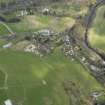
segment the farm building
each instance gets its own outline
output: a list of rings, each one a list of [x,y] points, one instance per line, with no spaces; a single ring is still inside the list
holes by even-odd
[[[8,99],[4,102],[5,104],[6,105],[13,105],[10,99]]]

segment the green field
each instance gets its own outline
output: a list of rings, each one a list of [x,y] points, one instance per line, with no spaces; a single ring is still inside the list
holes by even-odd
[[[54,17],[48,16],[38,15],[40,16],[36,15],[38,16],[34,15],[27,15],[29,16],[25,16],[22,20],[21,22],[15,23],[8,23],[6,24],[12,31],[17,33],[26,32],[39,30],[45,28],[50,28],[54,30],[59,32],[64,30],[65,28],[70,27],[74,24],[74,20],[73,19],[69,17],[65,17],[59,18],[58,19]],[[6,29],[4,25],[0,24],[0,35],[9,34],[8,30]]]
[[[103,6],[99,8],[96,14],[96,16],[93,22],[93,25],[91,29],[90,30],[89,38],[91,43],[94,47],[100,48],[105,51],[105,15],[104,17],[105,13],[105,6]]]
[[[3,101],[7,99],[11,99],[14,103],[23,103],[22,105],[46,105],[46,99],[49,103],[53,103],[53,105],[69,105],[69,101],[67,95],[66,95],[62,86],[62,83],[67,80],[73,81],[73,82],[77,83],[82,89],[83,94],[89,96],[92,91],[97,90],[103,89],[103,87],[86,71],[79,63],[75,61],[73,62],[69,59],[64,57],[59,51],[56,51],[52,54],[43,58],[37,57],[34,55],[26,53],[20,52],[16,52],[10,51],[4,50],[6,51],[0,51],[0,67],[1,73],[3,73],[5,74],[4,78],[6,78],[7,75],[7,80],[4,82],[6,82],[4,85],[8,88],[6,89],[2,89],[3,85],[3,80],[4,81],[2,76],[0,76],[0,86],[0,105],[3,105]],[[45,80],[47,84],[45,85],[41,82],[44,80]]]
[[[0,2],[5,2],[8,1],[6,2],[14,1],[12,0],[0,0]]]

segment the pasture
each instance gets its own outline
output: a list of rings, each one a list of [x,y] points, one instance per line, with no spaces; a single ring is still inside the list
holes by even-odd
[[[65,17],[59,18],[50,16],[38,15],[27,15],[29,16],[25,16],[20,22],[16,23],[5,23],[12,31],[16,33],[27,32],[32,31],[34,32],[41,29],[46,28],[50,28],[58,32],[63,31],[65,28],[70,27],[74,24],[74,19],[73,19],[69,17]],[[0,35],[9,34],[9,33],[6,27],[2,24],[0,24]]]
[[[62,85],[63,82],[69,80],[74,82],[78,84],[82,90],[83,94],[89,96],[91,92],[91,91],[98,90],[102,90],[103,88],[79,63],[75,61],[72,62],[69,58],[64,57],[60,52],[59,50],[56,50],[54,53],[43,58],[37,57],[35,55],[22,52],[16,52],[9,50],[3,50],[5,51],[0,51],[0,70],[3,75],[1,76],[0,77],[0,105],[3,105],[4,100],[9,99],[11,99],[14,104],[19,105],[22,103],[22,105],[46,105],[46,103],[52,104],[55,105],[69,105],[69,101],[67,96]]]

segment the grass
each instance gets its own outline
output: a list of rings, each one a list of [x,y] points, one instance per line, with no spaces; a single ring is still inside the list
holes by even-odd
[[[21,22],[17,23],[10,23],[6,24],[15,32],[18,33],[30,31],[34,31],[39,30],[45,28],[51,28],[57,31],[61,31],[63,30],[67,27],[69,27],[73,25],[74,24],[74,20],[72,18],[68,17],[60,18],[58,19],[54,17],[41,15],[37,16],[39,15],[35,16],[37,15],[28,15],[30,16],[25,16],[22,20]],[[2,25],[0,25],[0,35],[8,34],[9,33],[6,28]]]
[[[0,52],[0,68],[6,71],[8,75],[8,79],[7,83],[8,89],[3,91],[0,91],[0,94],[4,94],[5,95],[0,95],[0,104],[2,105],[3,100],[8,98],[11,99],[14,103],[18,103],[23,101],[23,105],[33,105],[31,104],[38,105],[46,105],[46,100],[49,104],[52,103],[54,104],[52,105],[69,105],[69,101],[66,95],[62,86],[62,83],[67,80],[70,80],[75,82],[79,85],[80,85],[84,94],[89,95],[92,90],[99,90],[104,88],[86,71],[79,63],[75,61],[73,62],[66,58],[58,51],[56,51],[52,54],[43,58],[40,58],[35,56],[31,54],[20,52],[16,52],[4,50]],[[44,80],[48,83],[45,85],[42,84],[42,80]],[[6,96],[5,94],[6,92]]]
[[[100,35],[103,36],[105,35],[105,28],[104,30],[105,24],[105,15],[104,17],[105,13],[105,6],[100,7],[97,11],[97,12],[93,25],[95,32]]]
[[[8,33],[9,33],[7,29],[6,30],[5,26],[0,24],[0,31],[1,35]]]
[[[15,0],[0,0],[0,3],[9,3]]]
[[[3,86],[4,85],[4,81],[5,77],[4,79],[5,76],[3,72],[1,70],[0,72],[0,86]]]
[[[105,37],[105,36],[102,36],[96,33],[92,27],[89,33],[89,40],[93,47],[99,48],[103,50],[104,52],[105,50],[105,39],[104,41]]]
[[[105,39],[104,41],[105,37],[105,16],[104,18],[105,10],[105,6],[101,6],[103,7],[100,7],[97,11],[95,19],[94,19],[92,28],[90,30],[89,34],[89,38],[90,42],[92,45],[93,46],[97,48],[99,48],[105,51]]]

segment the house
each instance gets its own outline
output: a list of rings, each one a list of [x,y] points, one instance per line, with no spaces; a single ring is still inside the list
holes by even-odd
[[[13,105],[11,100],[9,99],[8,98],[5,102],[4,101],[5,105]]]
[[[102,96],[102,93],[100,93],[96,91],[94,91],[91,95],[95,101],[96,100],[98,99],[98,97]]]
[[[95,71],[96,71],[96,66],[92,65],[90,65],[90,68]]]
[[[82,62],[85,62],[86,58],[84,57],[82,57]]]
[[[33,44],[28,45],[25,49],[25,52],[35,52],[36,46]]]
[[[47,29],[42,29],[44,30],[40,30],[38,33],[41,35],[47,37],[45,36],[50,36],[51,35],[51,31]]]
[[[99,68],[94,65],[90,65],[91,70],[95,72],[99,72],[101,70]]]
[[[49,13],[49,9],[48,8],[44,8],[42,11],[43,14],[46,15]]]
[[[21,10],[19,14],[17,14],[18,17],[23,16],[21,17],[28,15],[28,12],[25,10]]]
[[[70,39],[68,35],[67,35],[63,37],[63,41],[66,42],[70,42]]]
[[[44,80],[42,80],[42,84],[45,85],[48,83]]]

